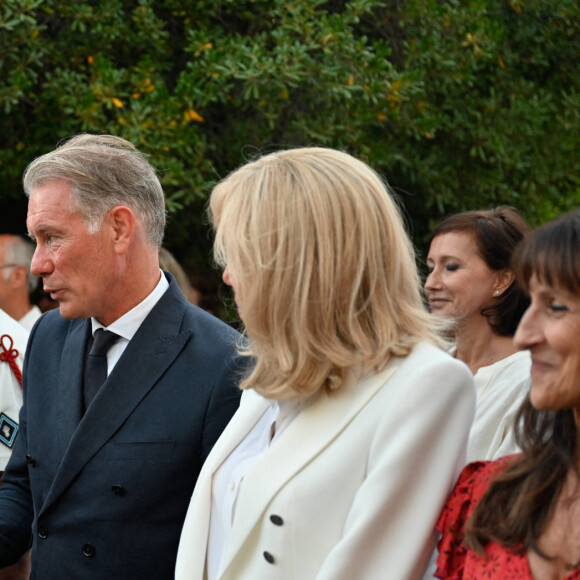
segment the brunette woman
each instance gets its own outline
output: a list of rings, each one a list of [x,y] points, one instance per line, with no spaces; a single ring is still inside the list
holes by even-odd
[[[450,321],[454,342],[453,355],[468,365],[474,375],[477,395],[476,414],[469,438],[467,456],[468,461],[493,459],[518,451],[513,432],[514,417],[529,388],[530,359],[528,352],[520,352],[514,347],[512,339],[519,321],[529,302],[527,296],[514,279],[514,274],[510,266],[510,259],[517,245],[529,232],[529,227],[519,212],[510,207],[499,207],[491,210],[470,211],[452,215],[443,220],[433,231],[427,262],[429,273],[425,283],[425,290],[430,309],[433,313]]]
[[[562,217],[538,230],[516,252],[514,267],[518,281],[530,293],[531,303],[520,323],[515,336],[515,347],[531,352],[531,389],[519,412],[516,435],[523,453],[492,462],[477,462],[466,467],[437,524],[443,535],[439,548],[438,577],[446,579],[528,579],[543,580],[580,578],[580,276],[580,211]]]

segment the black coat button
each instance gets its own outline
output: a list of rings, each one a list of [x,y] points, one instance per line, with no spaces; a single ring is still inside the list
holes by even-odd
[[[122,485],[113,485],[111,489],[117,496],[124,496],[126,492]]]
[[[265,559],[268,563],[273,564],[275,560],[273,556],[273,555],[266,551],[265,552],[264,550],[263,555]]]
[[[84,544],[82,548],[82,552],[85,556],[90,557],[94,556],[95,554],[95,547],[91,544],[86,543],[88,544]]]
[[[270,517],[270,521],[274,524],[278,526],[282,526],[284,522],[283,521],[282,517],[281,517],[278,515],[271,515]]]
[[[39,524],[37,529],[38,533],[38,536],[42,539],[46,539],[48,536],[48,530],[47,526],[43,524]]]
[[[31,466],[35,466],[36,465],[36,461],[35,460],[31,455],[27,454],[26,457],[27,464]]]

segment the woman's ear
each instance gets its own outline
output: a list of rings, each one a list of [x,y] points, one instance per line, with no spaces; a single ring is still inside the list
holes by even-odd
[[[502,270],[497,274],[497,278],[493,293],[495,297],[502,295],[510,286],[513,282],[515,278],[514,273],[510,270]]]

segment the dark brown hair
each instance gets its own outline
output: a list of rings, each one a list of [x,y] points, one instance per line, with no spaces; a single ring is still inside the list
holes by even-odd
[[[530,548],[546,558],[537,547],[536,543],[553,511],[568,472],[576,467],[574,460],[577,452],[577,429],[572,410],[544,411],[535,409],[527,398],[522,405],[516,418],[516,440],[522,451],[520,458],[493,481],[477,506],[467,525],[465,543],[471,548],[481,553],[488,542],[495,541],[506,547],[525,551]],[[548,285],[559,286],[580,296],[580,211],[565,215],[541,228],[524,241],[514,254],[513,267],[520,286],[527,289],[532,275]]]
[[[448,216],[437,225],[431,237],[431,241],[439,235],[451,232],[465,232],[473,235],[477,248],[477,253],[492,271],[509,270],[513,253],[518,244],[531,232],[526,221],[516,209],[508,206],[501,206],[490,210],[468,211]],[[501,336],[513,336],[519,322],[529,303],[527,295],[515,280],[492,304],[482,310],[481,314],[487,318],[493,332]]]

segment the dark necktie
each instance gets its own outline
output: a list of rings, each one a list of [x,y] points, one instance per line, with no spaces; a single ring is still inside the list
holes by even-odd
[[[94,338],[86,363],[84,389],[84,409],[86,410],[99,389],[107,377],[107,353],[112,344],[118,340],[119,336],[113,332],[107,331],[101,328],[95,331]]]

